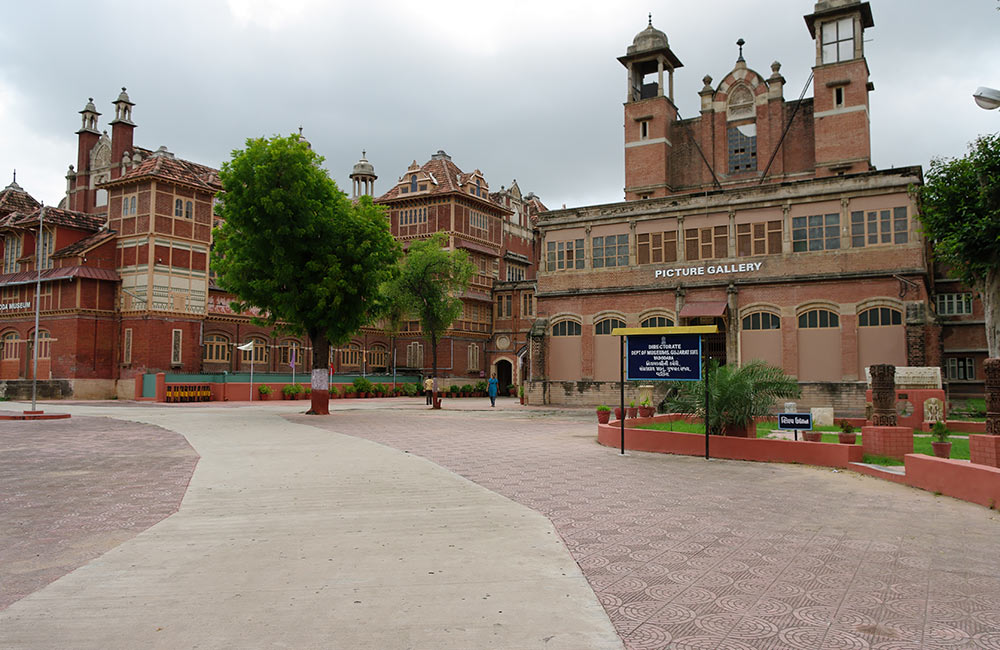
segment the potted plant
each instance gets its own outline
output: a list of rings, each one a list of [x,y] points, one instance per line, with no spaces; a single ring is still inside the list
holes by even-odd
[[[845,419],[843,419],[838,423],[841,430],[838,434],[838,442],[841,444],[856,444],[856,433],[854,427]]]
[[[447,397],[457,397],[459,393],[459,387],[456,385],[449,386]]]
[[[639,413],[640,417],[651,417],[655,413],[655,409],[652,405],[649,399],[647,398],[640,403],[639,409]]]
[[[258,390],[259,396],[261,400],[267,400],[272,392],[272,390],[269,385],[264,384],[258,385]]]
[[[485,396],[487,392],[487,383],[483,380],[479,380],[475,385],[474,390],[476,396],[481,397]]]
[[[822,432],[818,431],[810,430],[806,430],[802,432],[802,436],[804,441],[813,442],[822,442]]]
[[[282,393],[283,399],[290,400],[295,399],[298,391],[297,385],[293,384],[287,384],[282,387]]]
[[[626,409],[626,417],[630,419],[636,418],[638,414],[638,408],[637,408],[634,400],[631,400],[629,405]]]
[[[301,390],[300,397],[304,399],[311,399],[311,385],[307,385],[303,386],[300,385]]]
[[[518,387],[518,395],[521,406],[525,403],[525,399],[524,388],[523,384]]]
[[[608,405],[601,405],[597,406],[596,411],[598,422],[601,424],[606,424],[609,422],[611,414],[611,409]]]
[[[931,445],[935,456],[941,458],[950,458],[952,444],[949,440],[950,432],[947,428],[944,422],[939,420],[934,423],[931,430],[932,440]]]
[[[623,414],[623,411],[621,407],[616,406],[613,410],[615,417],[615,419],[620,420],[624,418],[622,418]]]
[[[460,390],[462,397],[471,397],[473,392],[473,386],[470,384],[466,384],[461,386]]]
[[[755,359],[739,367],[732,365],[721,366],[713,360],[708,367],[710,398],[708,425],[710,433],[717,434],[734,425],[746,429],[754,426],[755,418],[769,415],[778,400],[798,397],[801,392],[796,381],[783,373],[782,369]],[[681,382],[669,393],[664,406],[664,412],[691,414],[705,421],[705,381]]]
[[[358,397],[367,397],[373,390],[373,385],[367,378],[361,377],[356,377],[352,382],[354,390]]]
[[[517,386],[511,383],[508,387],[508,395],[511,396],[516,396],[517,392]]]
[[[329,399],[337,399],[339,396],[339,392],[336,385],[329,385]],[[309,390],[311,394],[311,386]]]

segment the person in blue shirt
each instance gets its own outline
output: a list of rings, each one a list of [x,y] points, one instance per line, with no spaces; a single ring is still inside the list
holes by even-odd
[[[495,403],[498,392],[498,381],[494,372],[488,381],[488,393],[491,403],[491,407],[495,407]]]

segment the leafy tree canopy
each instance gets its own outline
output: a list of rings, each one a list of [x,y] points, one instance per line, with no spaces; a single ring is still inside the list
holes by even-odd
[[[1000,356],[1000,224],[1000,134],[982,136],[972,143],[968,154],[960,159],[932,159],[924,184],[918,191],[920,216],[924,232],[933,244],[937,258],[948,265],[971,287],[978,291],[985,307],[987,340],[991,357]]]
[[[326,369],[330,342],[341,343],[375,317],[378,288],[393,274],[400,251],[382,211],[366,196],[354,205],[321,167],[323,159],[296,135],[285,137],[248,139],[245,149],[234,151],[231,160],[223,164],[220,173],[223,191],[216,213],[224,220],[214,233],[213,262],[220,286],[236,296],[235,310],[257,309],[267,324],[282,324],[294,331],[305,331],[313,341],[314,369]]]

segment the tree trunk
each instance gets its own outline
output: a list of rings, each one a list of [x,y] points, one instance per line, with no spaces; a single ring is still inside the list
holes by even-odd
[[[323,415],[329,415],[329,341],[325,334],[317,333],[310,333],[313,346],[313,360],[311,378],[311,407],[306,414]]]
[[[988,358],[1000,358],[1000,268],[994,267],[986,273],[980,292],[980,296],[984,309],[984,313]]]
[[[438,358],[437,354],[438,336],[431,334],[432,354],[433,383],[432,400],[432,409],[441,409],[438,399],[438,381],[439,381],[437,360]]]

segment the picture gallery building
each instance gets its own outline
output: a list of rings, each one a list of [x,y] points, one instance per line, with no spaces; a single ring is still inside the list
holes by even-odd
[[[820,0],[804,23],[815,43],[812,99],[787,100],[779,62],[772,63],[767,78],[747,65],[741,51],[733,69],[717,82],[707,75],[699,92],[701,111],[696,117],[681,120],[673,100],[674,74],[683,64],[651,21],[619,60],[627,71],[625,102],[625,202],[543,212],[537,219],[542,256],[538,277],[538,309],[541,320],[532,331],[530,400],[534,403],[609,403],[616,399],[620,351],[614,327],[716,324],[720,333],[703,341],[708,355],[726,364],[761,359],[796,377],[803,388],[802,405],[834,406],[842,411],[864,411],[865,367],[878,363],[915,366],[942,365],[941,330],[930,302],[933,288],[928,246],[919,233],[915,201],[909,190],[923,181],[919,166],[876,171],[871,164],[869,94],[873,89],[864,53],[865,31],[874,25],[869,3],[852,0]]]

